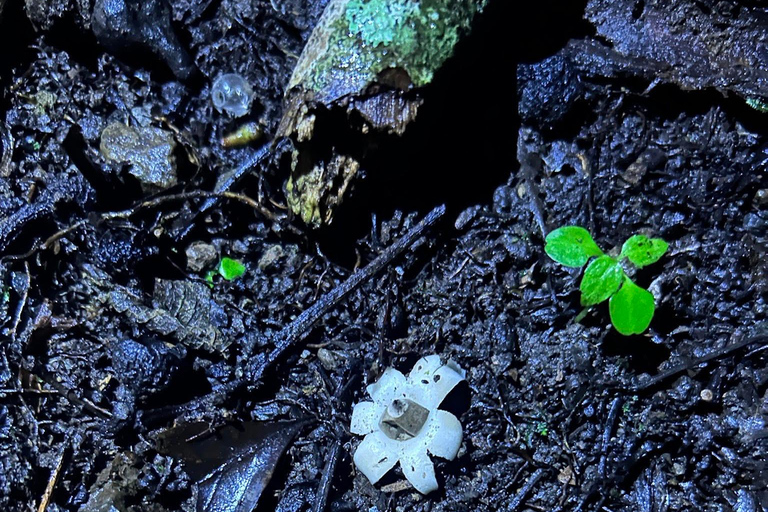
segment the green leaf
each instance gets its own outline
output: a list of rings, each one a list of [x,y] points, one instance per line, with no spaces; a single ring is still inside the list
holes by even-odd
[[[609,308],[611,320],[617,331],[624,335],[640,334],[646,330],[649,326],[655,310],[654,297],[650,292],[634,284],[630,279],[626,278],[621,288],[609,301]]]
[[[240,261],[225,257],[223,257],[219,265],[218,272],[223,278],[230,281],[240,277],[246,272],[246,267]]]
[[[585,271],[580,285],[581,295],[581,304],[584,306],[590,306],[601,302],[612,296],[619,288],[625,275],[621,266],[618,261],[608,255],[603,255],[592,261],[587,267]]]
[[[656,238],[650,239],[644,235],[637,235],[631,237],[625,242],[622,248],[621,256],[626,257],[636,266],[640,268],[658,261],[668,248],[668,243],[660,238]]]
[[[566,266],[573,267],[581,267],[588,261],[590,257],[603,255],[603,253],[594,241],[587,230],[578,226],[565,226],[554,230],[546,236],[545,252],[554,260]]]
[[[214,283],[213,279],[216,272],[213,270],[209,270],[205,275],[204,279],[210,288],[214,288]]]

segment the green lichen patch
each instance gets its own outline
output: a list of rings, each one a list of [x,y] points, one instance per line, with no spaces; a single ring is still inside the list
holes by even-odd
[[[483,9],[487,0],[472,1],[426,0],[415,2],[411,0],[332,0],[303,53],[291,81],[291,87],[300,86],[316,93],[321,101],[330,101],[348,94],[360,93],[368,84],[375,82],[380,73],[388,69],[401,69],[407,72],[413,84],[418,87],[428,84],[436,72],[451,55],[456,44],[468,32],[475,15]]]

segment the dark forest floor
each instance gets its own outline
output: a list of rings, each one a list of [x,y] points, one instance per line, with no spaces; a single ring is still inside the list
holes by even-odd
[[[523,8],[493,1],[427,90],[418,118],[402,137],[388,139],[366,158],[366,172],[327,227],[313,231],[286,212],[286,157],[267,158],[203,215],[195,215],[220,175],[241,165],[259,146],[224,149],[218,139],[241,124],[211,107],[210,84],[224,71],[247,77],[256,93],[251,119],[273,135],[282,116],[284,87],[325,2],[172,1],[173,28],[198,71],[181,81],[156,54],[117,51],[94,36],[88,2],[6,2],[0,19],[2,151],[0,189],[0,509],[34,511],[46,499],[48,511],[195,511],[195,475],[159,445],[176,417],[203,422],[209,429],[258,422],[289,447],[266,462],[274,471],[257,510],[312,511],[324,471],[333,470],[325,510],[494,511],[758,511],[768,509],[768,257],[768,114],[758,111],[768,97],[768,9],[764,2],[543,2]],[[450,357],[466,369],[470,400],[461,417],[465,439],[456,461],[435,460],[441,489],[425,498],[403,483],[398,470],[374,487],[354,468],[350,456],[360,439],[347,433],[352,405],[367,398],[365,388],[389,365],[406,372],[417,359],[432,352]],[[594,307],[578,322],[580,272],[557,265],[543,251],[547,231],[570,223],[586,227],[606,251],[638,232],[664,238],[671,246],[664,258],[634,276],[656,296],[656,314],[647,333],[625,338],[612,329],[605,304]],[[241,378],[249,360],[272,349],[271,337],[357,269],[366,265],[440,203],[448,213],[411,248],[329,311],[254,384],[239,388],[208,408],[173,409]],[[114,122],[161,129],[172,147],[177,179],[164,191],[152,190],[100,152],[103,130]],[[236,280],[205,276],[223,256],[240,260],[247,272]],[[265,433],[252,437],[257,457]]]

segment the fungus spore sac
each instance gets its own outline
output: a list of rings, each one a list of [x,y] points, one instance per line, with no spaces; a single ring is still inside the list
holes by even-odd
[[[249,112],[253,96],[253,91],[248,81],[238,74],[230,73],[221,75],[214,81],[211,92],[211,99],[214,106],[219,112],[226,112],[235,117],[241,117],[245,115]]]

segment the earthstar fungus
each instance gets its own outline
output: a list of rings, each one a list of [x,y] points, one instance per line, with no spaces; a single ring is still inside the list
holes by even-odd
[[[363,402],[356,404],[353,410],[350,429],[352,433],[365,436],[355,452],[353,459],[357,468],[374,484],[399,462],[405,476],[415,489],[425,495],[438,488],[433,464],[428,453],[451,461],[455,458],[461,444],[463,432],[459,420],[451,413],[438,408],[446,397],[465,377],[465,372],[453,362],[443,363],[438,355],[429,355],[417,361],[407,377],[394,368],[387,368],[379,380],[366,388],[374,402]]]

